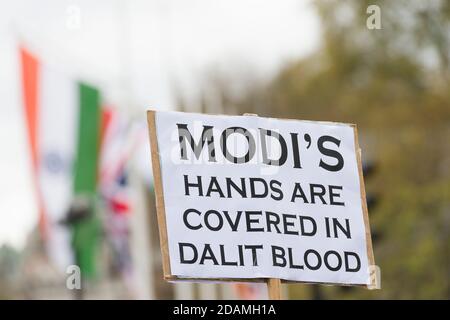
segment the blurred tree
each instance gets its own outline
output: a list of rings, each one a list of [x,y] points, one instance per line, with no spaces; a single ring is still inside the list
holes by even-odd
[[[381,267],[382,290],[372,291],[360,288],[341,290],[337,287],[323,287],[321,298],[392,298],[397,299],[450,298],[450,64],[450,1],[411,1],[323,0],[314,3],[322,22],[322,47],[311,56],[286,66],[270,83],[249,88],[244,96],[233,100],[233,113],[253,112],[263,116],[357,123],[364,155],[370,160],[377,162],[377,171],[367,186],[379,196],[377,206],[369,213],[372,227],[384,235],[374,246],[376,263]],[[369,30],[366,26],[367,6],[377,4],[381,9],[382,29]],[[293,297],[304,297],[303,285],[289,288]]]

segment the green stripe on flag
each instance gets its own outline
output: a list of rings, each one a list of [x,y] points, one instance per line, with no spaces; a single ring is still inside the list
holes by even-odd
[[[98,150],[100,138],[101,111],[100,108],[100,96],[98,90],[80,82],[79,87],[79,116],[77,149],[73,190],[75,197],[85,197],[89,199],[90,207],[90,215],[81,219],[73,224],[72,243],[77,264],[80,268],[82,277],[86,279],[96,277],[96,258],[99,245],[100,233],[100,223],[96,211],[95,198],[97,181],[98,159]]]
[[[100,133],[100,123],[101,119],[100,104],[100,98],[98,90],[85,84],[80,83],[79,88],[80,109],[79,116],[79,123],[78,140],[77,157],[75,169],[75,173],[74,190],[75,194],[83,193],[84,194],[95,194],[97,178],[98,152]]]

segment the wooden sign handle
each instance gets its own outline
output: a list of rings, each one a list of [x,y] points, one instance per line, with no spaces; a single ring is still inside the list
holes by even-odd
[[[270,300],[281,300],[281,280],[277,278],[268,278],[267,281],[268,295]],[[244,116],[258,116],[257,114],[249,113],[244,113]]]
[[[268,295],[270,300],[281,300],[281,280],[277,278],[269,278],[267,279]]]

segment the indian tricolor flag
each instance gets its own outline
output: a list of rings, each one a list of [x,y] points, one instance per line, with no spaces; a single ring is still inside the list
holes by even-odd
[[[97,229],[93,218],[76,224],[71,230],[61,223],[65,218],[74,196],[81,194],[92,197],[96,194],[98,162],[102,122],[99,90],[89,85],[81,82],[42,63],[28,51],[22,48],[20,52],[22,68],[23,92],[26,124],[29,142],[40,215],[39,220],[41,230],[51,260],[64,272],[69,264],[78,263],[87,276],[93,272],[97,241]]]

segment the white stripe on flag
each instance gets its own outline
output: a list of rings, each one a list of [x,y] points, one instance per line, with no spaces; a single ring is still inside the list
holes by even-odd
[[[73,259],[70,246],[70,234],[68,228],[60,225],[60,221],[65,217],[72,198],[72,173],[76,144],[76,133],[78,126],[78,86],[75,80],[44,65],[41,69],[41,73],[38,86],[39,94],[39,132],[38,137],[39,149],[39,181],[41,189],[44,207],[48,221],[48,252],[51,259],[61,271],[65,271],[68,265],[73,263]]]

